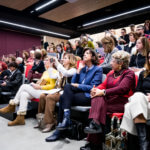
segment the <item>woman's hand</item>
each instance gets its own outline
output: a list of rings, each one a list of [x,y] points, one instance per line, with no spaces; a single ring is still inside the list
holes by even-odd
[[[148,102],[150,102],[150,93],[147,93]]]
[[[0,85],[2,86],[6,86],[6,82],[4,82]]]
[[[143,71],[143,68],[141,68],[131,67],[130,69],[135,72]]]
[[[42,87],[38,84],[32,83],[31,86],[35,89],[40,90],[41,88]]]
[[[54,65],[57,67],[59,64],[59,62],[57,58],[55,57],[53,57],[54,61]]]
[[[39,72],[35,71],[35,74],[39,74]]]
[[[75,83],[72,83],[71,85],[77,88],[78,88],[79,84]]]
[[[83,61],[79,63],[79,68],[78,66],[77,74],[79,74],[83,67],[84,68],[85,67],[85,63]]]
[[[100,90],[100,89],[94,87],[94,88],[91,89],[91,94],[90,92],[91,98],[93,98],[99,96],[104,96],[104,90]]]

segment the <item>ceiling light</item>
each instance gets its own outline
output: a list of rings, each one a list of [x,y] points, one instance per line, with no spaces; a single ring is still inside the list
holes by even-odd
[[[37,28],[29,26],[19,24],[6,21],[2,20],[0,20],[0,23],[14,26],[19,27],[26,29],[27,29],[40,32],[47,33],[59,36],[64,37],[70,38],[70,36],[68,35],[63,34],[55,32],[50,31]]]
[[[33,13],[35,11],[30,11],[30,13]]]
[[[122,16],[126,15],[140,11],[150,8],[150,4],[149,6],[144,7],[130,11],[126,12],[116,15],[109,17],[105,18],[95,21],[83,24],[83,27],[88,26],[93,24],[102,22],[108,20]]]
[[[53,3],[57,1],[58,0],[52,0],[40,6],[35,9],[37,11]]]

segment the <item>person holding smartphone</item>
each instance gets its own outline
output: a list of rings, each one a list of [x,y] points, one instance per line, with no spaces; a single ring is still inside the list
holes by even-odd
[[[38,113],[44,113],[44,120],[45,128],[41,131],[44,132],[42,133],[51,131],[52,128],[56,125],[56,121],[55,108],[57,102],[58,102],[63,91],[64,85],[68,83],[71,83],[71,79],[74,74],[76,74],[76,58],[73,54],[65,53],[64,56],[62,65],[61,62],[60,64],[56,57],[50,59],[50,62],[54,65],[58,72],[57,82],[55,87],[56,91],[56,92],[52,94],[48,94],[44,93],[40,95],[40,99],[38,109]],[[51,71],[49,69],[49,75],[51,75]],[[38,125],[34,127],[39,127],[39,125]],[[52,91],[51,89],[50,91]]]

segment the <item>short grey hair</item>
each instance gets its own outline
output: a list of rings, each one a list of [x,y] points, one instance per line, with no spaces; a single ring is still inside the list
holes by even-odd
[[[16,61],[19,61],[21,64],[23,62],[23,58],[19,57],[18,58],[17,56]]]
[[[122,62],[123,63],[122,68],[123,69],[127,69],[129,66],[130,58],[130,54],[129,53],[122,50],[123,51],[118,51],[113,54],[112,57],[113,58],[117,61],[118,64]]]

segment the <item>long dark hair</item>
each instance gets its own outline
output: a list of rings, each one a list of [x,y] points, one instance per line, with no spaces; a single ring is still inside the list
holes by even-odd
[[[99,65],[99,60],[98,56],[95,51],[91,48],[85,48],[83,54],[87,51],[89,51],[92,55],[92,60],[91,60],[93,65]]]

